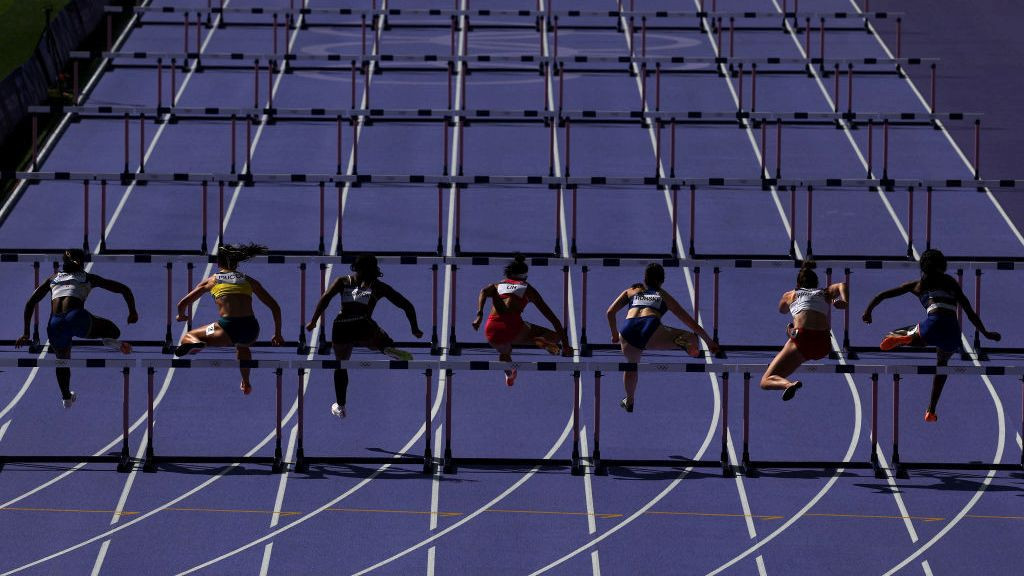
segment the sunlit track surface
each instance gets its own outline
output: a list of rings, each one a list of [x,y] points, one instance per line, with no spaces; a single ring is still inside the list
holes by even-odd
[[[604,458],[680,459],[678,468],[612,467],[607,477],[570,475],[568,467],[460,466],[457,474],[423,475],[419,465],[319,465],[281,478],[262,465],[161,465],[157,474],[121,475],[107,465],[5,464],[0,474],[0,513],[9,520],[0,572],[49,573],[279,573],[336,571],[346,573],[752,573],[817,574],[1006,572],[1019,563],[1021,472],[912,470],[910,479],[876,478],[870,470],[759,468],[760,476],[729,479],[713,468],[684,469],[686,458],[718,457],[720,375],[642,372],[635,413],[619,410],[620,374],[603,373],[599,447]],[[646,57],[803,59],[820,55],[819,22],[813,21],[808,47],[803,16],[760,27],[739,18],[730,42],[728,14],[780,12],[783,4],[764,0],[720,0],[703,8],[725,14],[720,36],[714,18],[651,19],[568,14],[573,10],[675,11],[670,2],[475,2],[457,17],[422,14],[376,19],[316,12],[336,4],[311,0],[307,27],[255,25],[268,17],[226,10],[227,27],[198,26],[204,53],[273,52],[320,57],[331,54],[449,54],[466,57],[470,74],[383,63],[381,70],[297,70],[287,73],[220,68],[211,59],[200,73],[176,70],[179,107],[251,108],[293,108],[431,109],[452,111],[451,123],[341,121],[251,122],[237,117],[232,145],[230,119],[193,119],[143,126],[146,173],[226,173],[250,163],[256,174],[455,174],[653,177],[656,171],[755,179],[761,163],[771,178],[862,178],[883,171],[883,131],[830,125],[784,126],[780,161],[775,129],[746,123],[681,125],[675,142],[654,124],[465,122],[459,110],[736,110],[738,97],[751,106],[751,75],[722,77],[712,63],[636,71]],[[793,286],[794,269],[716,265],[689,260],[690,239],[699,258],[807,255],[833,261],[833,281],[845,277],[841,259],[899,258],[924,251],[930,209],[930,244],[964,260],[1021,257],[1020,235],[987,194],[937,188],[928,207],[925,192],[815,189],[811,212],[807,191],[750,187],[698,189],[691,208],[688,188],[674,194],[651,186],[562,188],[475,183],[457,191],[430,184],[368,184],[340,189],[296,182],[226,185],[222,210],[216,183],[209,185],[204,226],[200,183],[158,182],[131,186],[107,182],[105,245],[111,250],[196,252],[204,235],[213,250],[223,209],[225,242],[259,241],[290,255],[375,252],[402,255],[491,255],[488,266],[439,261],[436,299],[431,263],[384,265],[385,279],[413,302],[426,337],[411,352],[426,361],[433,327],[446,360],[497,360],[489,348],[444,349],[484,340],[470,325],[479,287],[497,280],[511,252],[557,257],[651,254],[683,258],[682,268],[669,267],[666,287],[728,346],[782,345],[786,318],[776,313],[779,294]],[[572,374],[524,370],[510,390],[499,371],[455,371],[450,399],[436,373],[430,397],[435,457],[444,453],[444,401],[452,401],[451,444],[454,457],[569,458],[572,447]],[[157,454],[272,454],[274,417],[273,372],[256,368],[253,396],[242,397],[232,369],[198,368],[158,372],[155,442]],[[920,421],[931,376],[913,375],[901,379],[899,453],[903,461],[1017,461],[1022,393],[1015,376],[951,376],[934,425]],[[870,375],[809,373],[796,400],[785,404],[751,384],[749,449],[752,460],[870,460]],[[345,421],[329,415],[333,394],[329,370],[305,375],[305,453],[378,457],[423,451],[423,375],[415,371],[354,369]],[[51,368],[42,368],[21,394],[30,369],[6,368],[0,375],[0,452],[7,454],[93,454],[120,434],[120,371],[84,368],[73,373],[80,401],[67,413],[60,406]],[[568,267],[534,265],[529,278],[569,328],[573,344],[605,345],[609,337],[603,310],[621,290],[640,279],[642,266],[587,265],[567,260]],[[0,250],[34,252],[83,244],[82,183],[45,181],[29,184],[0,229]],[[909,298],[883,303],[869,327],[858,320],[869,296],[916,276],[913,268],[856,265],[851,272],[852,308],[848,335],[860,365],[928,364],[929,354],[866,352],[888,328],[916,323],[923,312]],[[884,169],[894,179],[972,179],[973,150],[955,151],[944,132],[928,126],[892,126]],[[65,128],[39,170],[121,173],[125,162],[124,122],[83,117]],[[162,341],[166,330],[166,265],[99,261],[92,271],[132,286],[143,318],[123,331],[128,339]],[[833,112],[835,79],[828,68],[812,75],[757,73],[757,112]],[[963,276],[971,302],[981,278],[981,315],[1009,349],[1022,346],[1012,295],[1021,273],[993,264]],[[245,265],[283,305],[285,338],[295,341],[320,291],[320,264],[309,264],[303,310],[297,261]],[[854,111],[927,114],[927,68],[908,70],[922,97],[894,73],[855,75]],[[156,106],[156,69],[120,64],[100,75],[83,106]],[[826,59],[891,58],[895,38],[867,33],[862,19],[826,20]],[[628,57],[635,63],[600,73],[532,67],[533,73],[490,70],[478,57],[528,53],[551,57]],[[179,53],[184,43],[181,12],[146,13],[120,50]],[[2,262],[9,299],[0,318],[16,329],[33,282],[31,261]],[[728,399],[731,458],[737,463],[743,448],[743,379],[734,373]],[[882,465],[892,462],[892,381],[881,378],[879,440]],[[510,28],[473,10],[557,10],[560,19]],[[580,410],[585,456],[594,453],[594,377],[583,373]],[[296,373],[285,371],[285,457],[294,461]],[[538,350],[515,350],[518,362],[616,362],[622,355],[598,345],[593,358],[552,358]],[[402,313],[382,302],[375,318],[397,341],[413,341]],[[125,327],[121,299],[97,291],[88,307]],[[768,363],[773,353],[730,351],[727,359],[707,358],[708,367]],[[98,243],[102,199],[94,182],[89,199],[90,250]],[[145,374],[132,373],[131,422],[145,414]],[[139,170],[140,128],[134,117],[128,132],[128,170]],[[821,0],[814,13],[879,10],[840,0]],[[292,347],[255,349],[256,359],[303,360]],[[189,289],[185,260],[172,266],[175,298]],[[289,10],[289,1],[235,2],[227,7]],[[208,299],[192,311],[197,326],[215,319]],[[1016,365],[1017,355],[994,353],[980,365]],[[152,2],[152,6],[205,10],[206,2]],[[76,347],[76,357],[109,357],[100,347]],[[271,316],[257,305],[263,339],[270,338]],[[679,353],[647,353],[652,362],[682,362]],[[134,454],[143,444],[144,424],[128,437]],[[842,312],[833,311],[836,342],[845,335]],[[847,76],[840,76],[840,110],[848,105]],[[327,281],[347,272],[346,264],[325,267]],[[431,2],[415,8],[458,9],[452,2]],[[135,357],[160,358],[156,347],[142,347]],[[207,350],[199,358],[230,358],[230,351]],[[973,349],[973,328],[964,320],[965,347]],[[413,8],[403,2],[377,3],[377,9]],[[194,13],[186,50],[196,50]],[[170,75],[164,70],[162,99],[169,101]],[[208,270],[201,263],[193,268],[193,284]],[[385,359],[364,350],[354,360]]]

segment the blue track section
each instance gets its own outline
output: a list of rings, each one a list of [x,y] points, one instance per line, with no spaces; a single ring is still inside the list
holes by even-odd
[[[216,269],[197,253],[203,243],[259,241],[282,253],[352,257],[364,252],[433,259],[385,260],[383,279],[413,302],[424,337],[417,340],[400,310],[382,302],[374,319],[420,361],[496,361],[497,355],[471,325],[477,296],[518,250],[532,256],[529,280],[565,324],[576,356],[558,358],[536,349],[515,349],[516,363],[557,362],[558,371],[520,370],[515,386],[506,388],[501,370],[351,370],[346,420],[330,415],[334,394],[331,370],[282,371],[282,419],[277,421],[274,370],[254,368],[252,395],[241,396],[234,367],[132,369],[127,403],[132,472],[118,474],[113,463],[4,463],[0,472],[0,515],[5,523],[1,574],[362,574],[944,574],[1012,572],[1020,562],[1022,471],[915,469],[897,479],[893,448],[903,462],[1019,462],[1022,396],[1018,375],[951,375],[936,423],[922,422],[932,376],[905,374],[895,403],[891,367],[934,363],[931,353],[876,348],[887,329],[919,322],[923,311],[908,297],[882,303],[869,326],[859,318],[871,295],[916,277],[914,265],[866,267],[863,260],[917,258],[929,245],[965,261],[1020,258],[1023,240],[999,200],[1020,211],[1007,192],[966,189],[707,187],[502,185],[362,184],[260,183],[211,182],[89,182],[26,181],[0,221],[0,250],[36,254],[70,247],[180,253],[167,262],[95,262],[90,272],[128,284],[136,296],[141,321],[125,327],[126,308],[118,296],[96,290],[88,309],[117,323],[128,341],[178,341],[186,326],[169,318],[172,303]],[[193,20],[207,2],[157,0],[146,7],[178,7],[178,13],[142,13],[117,46],[121,52],[181,53],[183,9],[192,10],[186,49],[205,58],[176,64],[174,103],[180,107],[265,108],[309,108],[452,111],[449,119],[383,120],[351,116],[293,121],[120,117],[68,119],[38,170],[104,172],[193,173],[533,176],[744,178],[858,178],[972,179],[971,150],[956,148],[943,126],[832,123],[768,124],[686,121],[685,111],[830,112],[834,109],[880,113],[927,112],[928,65],[907,66],[905,79],[883,64],[855,69],[852,106],[849,76],[790,64],[760,66],[754,103],[751,71],[704,63],[665,64],[658,75],[627,57],[810,58],[822,50],[817,19],[808,35],[772,0],[666,1],[372,2],[389,15],[327,14],[334,2],[229,1],[197,30]],[[6,367],[0,375],[0,455],[114,455],[121,449],[122,372],[115,368],[73,368],[74,408],[61,409],[52,368]],[[642,371],[633,414],[619,408],[622,372],[566,369],[574,363],[623,361],[611,342],[605,310],[620,292],[643,278],[635,253],[670,259],[665,288],[727,348],[727,357],[649,351],[645,363],[691,363],[705,372]],[[808,258],[831,262],[819,274],[850,283],[851,315],[833,309],[834,369],[800,374],[805,386],[792,403],[757,388],[762,372],[725,367],[767,364],[787,339],[777,298],[794,285],[795,267],[733,266],[735,258]],[[324,265],[292,256],[285,264],[258,260],[243,265],[281,304],[285,339],[317,343],[335,308],[312,333],[302,330],[324,285],[349,272],[339,257]],[[1014,298],[1022,273],[954,262],[968,297],[1007,350],[1024,346]],[[864,3],[823,0],[799,9],[852,15],[827,19],[826,58],[886,58],[893,52],[891,21],[855,16]],[[156,67],[116,59],[92,83],[82,105],[157,105]],[[466,121],[460,110],[637,111],[644,109],[680,112],[678,123]],[[434,62],[350,63],[356,55],[554,56],[626,56],[626,62],[551,69],[532,63],[471,62],[467,70]],[[17,332],[38,259],[40,279],[52,272],[53,255],[1,262],[7,299],[0,322]],[[449,448],[459,468],[425,474],[419,462],[316,463],[316,457],[420,457],[428,447],[439,462]],[[210,56],[219,53],[269,54],[296,54],[293,71],[274,73]],[[148,442],[157,456],[226,456],[225,463],[160,462],[154,474],[142,471]],[[254,348],[256,360],[328,359],[292,345]],[[289,10],[294,4],[310,8],[290,31],[244,9]],[[1019,355],[954,356],[953,366],[1017,366]],[[569,474],[574,447],[588,464],[598,447],[609,470]],[[237,457],[273,457],[277,423],[287,472]],[[217,320],[212,300],[203,299],[192,310],[195,327]],[[538,9],[560,13],[557,21],[479,12]],[[723,407],[728,412],[726,456],[735,478],[721,473]],[[74,358],[115,358],[105,347],[81,345]],[[302,56],[346,55],[317,69],[303,68]],[[262,342],[273,334],[272,315],[257,303]],[[131,360],[167,359],[158,346],[142,345]],[[843,365],[879,366],[876,399],[870,372],[843,373]],[[208,348],[195,358],[233,361],[233,350]],[[701,7],[724,14],[723,27],[691,14]],[[557,460],[555,467],[473,459]],[[358,348],[352,360],[378,362],[385,356]],[[974,327],[963,319],[965,350],[974,351]],[[612,17],[596,13],[632,9],[651,18]],[[147,386],[153,389],[153,433],[147,432]],[[40,356],[9,348],[0,362]],[[877,453],[873,454],[871,410],[877,402]],[[171,103],[169,70],[164,71],[162,102]],[[310,469],[295,471],[300,441]],[[779,18],[747,19],[742,12],[779,13]],[[574,408],[578,408],[580,437],[574,446]],[[457,257],[490,254],[487,264]],[[862,465],[878,457],[881,475]],[[548,323],[531,308],[527,322]],[[429,355],[432,331],[441,356]],[[585,338],[594,356],[578,355]]]

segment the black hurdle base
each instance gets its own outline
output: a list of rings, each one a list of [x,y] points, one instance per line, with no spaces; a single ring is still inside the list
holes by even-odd
[[[96,456],[92,455],[86,456],[60,455],[50,456],[32,455],[20,456],[16,455],[0,456],[0,472],[8,463],[64,463],[68,464],[87,463],[116,463],[117,472],[125,473],[130,472],[134,466],[134,461],[125,451],[115,454]]]
[[[404,456],[386,457],[327,456],[321,456],[307,457],[303,455],[297,456],[294,468],[295,473],[308,473],[310,464],[347,465],[373,465],[396,464],[413,464],[422,466],[422,475],[433,475],[438,467],[433,457],[428,454],[424,457],[408,455]]]
[[[272,457],[241,457],[219,456],[155,456],[147,455],[143,465],[143,471],[147,473],[153,473],[157,472],[159,465],[164,463],[185,464],[270,464],[272,473],[283,473],[288,469],[286,464],[279,453]]]
[[[938,470],[971,471],[997,471],[1024,472],[1024,457],[1020,463],[995,463],[973,462],[950,463],[930,462],[894,462],[893,464],[897,478],[906,479],[910,477],[909,470]]]
[[[684,458],[672,459],[602,459],[596,451],[594,456],[589,459],[594,474],[600,476],[607,476],[609,467],[642,467],[682,469],[687,468],[716,468],[721,470],[722,476],[728,478],[735,477],[736,472],[733,466],[726,460],[692,460]]]
[[[569,468],[572,475],[578,476],[583,474],[582,462],[577,459],[514,458],[488,458],[482,457],[454,458],[449,451],[446,451],[445,456],[442,460],[442,473],[452,475],[457,474],[460,466],[471,468],[514,468],[518,469],[527,468]]]
[[[833,471],[840,469],[868,469],[872,470],[875,478],[886,479],[886,473],[877,460],[866,462],[852,461],[848,462],[836,461],[755,461],[744,458],[740,466],[740,471],[745,477],[756,478],[760,476],[759,469],[803,469]]]

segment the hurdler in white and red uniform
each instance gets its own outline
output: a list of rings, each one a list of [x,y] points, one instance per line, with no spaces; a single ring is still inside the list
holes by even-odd
[[[512,346],[519,344],[532,344],[553,354],[571,355],[571,350],[564,330],[557,317],[546,304],[538,291],[526,282],[528,270],[525,257],[521,254],[515,256],[514,261],[505,267],[503,281],[487,285],[479,292],[478,309],[473,324],[474,329],[478,329],[483,319],[483,309],[488,299],[493,304],[485,326],[485,336],[492,347],[499,352],[499,359],[504,362],[510,362]],[[531,324],[522,319],[522,312],[531,301],[552,325],[553,330]],[[506,371],[506,385],[512,386],[517,376],[517,370],[512,368]]]

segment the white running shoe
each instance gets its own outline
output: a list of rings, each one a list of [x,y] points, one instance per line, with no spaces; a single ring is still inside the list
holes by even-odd
[[[413,355],[409,352],[391,347],[387,347],[382,350],[383,353],[388,356],[395,360],[402,361],[410,361],[413,359]]]
[[[333,403],[331,407],[331,411],[332,415],[340,419],[344,419],[347,415],[345,405],[340,405],[337,403]]]
[[[62,404],[65,409],[70,409],[77,399],[77,395],[74,391],[70,391],[70,398],[62,398]]]

